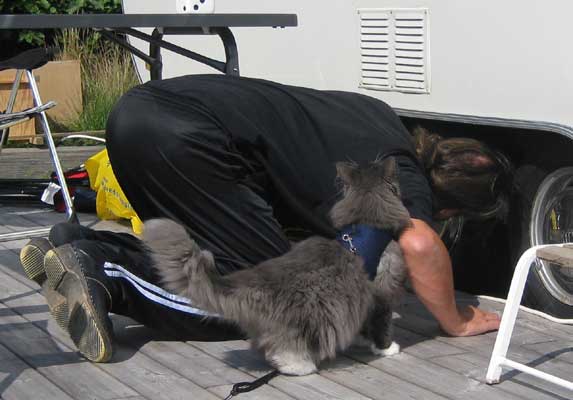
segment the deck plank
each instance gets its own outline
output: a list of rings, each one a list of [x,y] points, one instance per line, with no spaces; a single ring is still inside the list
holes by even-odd
[[[153,359],[169,369],[186,378],[203,388],[207,389],[212,393],[220,393],[222,386],[231,388],[234,383],[254,380],[254,377],[236,369],[192,346],[185,342],[163,339],[162,334],[140,325],[126,317],[115,316],[114,321],[116,332],[122,327],[129,327],[115,337],[120,344],[128,343],[138,349],[138,351]],[[292,398],[272,387],[267,387],[264,392],[274,397],[288,399]],[[227,397],[228,391],[223,397]]]
[[[255,390],[250,392],[240,394],[237,400],[266,400],[270,399],[277,400],[290,400],[294,398],[282,392],[268,385],[263,385]],[[227,397],[232,389],[232,385],[225,385],[221,386],[217,386],[211,387],[208,390],[223,399]]]
[[[525,311],[522,307],[518,313],[518,318],[516,322],[516,326],[533,330],[543,333],[547,333],[549,324],[551,327],[551,336],[558,337],[565,340],[570,339],[573,332],[573,325],[562,324],[551,322],[549,320],[530,312]],[[479,298],[479,303],[490,309],[498,311],[501,315],[504,307],[504,303],[481,298]]]
[[[397,321],[400,327],[422,335],[432,337],[436,340],[467,351],[469,356],[479,356],[482,358],[483,372],[483,377],[485,377],[485,369],[487,368],[497,333],[493,332],[487,334],[466,338],[460,338],[444,336],[440,333],[435,322],[420,317],[415,315],[410,315]],[[518,362],[528,365],[557,376],[566,377],[570,376],[573,369],[573,364],[557,359],[552,359],[543,353],[540,353],[526,347],[527,342],[523,339],[521,343],[511,344],[508,354],[509,358]],[[557,395],[563,395],[565,390],[543,381],[527,376],[527,382],[535,382],[535,386],[542,390],[546,390]],[[534,340],[539,336],[535,335],[519,334],[519,331],[516,336],[524,338],[530,337]],[[524,328],[516,327],[516,331]],[[502,375],[502,380],[507,377]]]
[[[6,297],[0,299],[1,304],[9,304],[12,309],[8,311],[16,318],[15,310],[21,315],[23,325],[37,335],[55,339],[54,343],[59,352],[53,350],[52,358],[57,359],[65,351],[69,364],[78,363],[96,368],[103,382],[105,375],[117,380],[127,387],[137,387],[137,393],[128,393],[133,395],[138,393],[150,398],[159,399],[187,398],[188,393],[194,393],[194,398],[208,400],[217,398],[212,394],[189,380],[162,365],[136,349],[118,345],[115,352],[115,363],[92,364],[83,360],[74,348],[73,343],[59,327],[52,323],[43,296],[5,275],[0,280],[0,292],[5,293]],[[86,380],[85,374],[81,374],[76,381],[81,382]],[[7,340],[0,331],[0,343]],[[37,327],[43,327],[50,335]]]
[[[536,343],[530,343],[524,344],[524,347],[537,353],[546,355],[549,358],[553,359],[557,359],[570,364],[573,364],[573,337],[568,340],[556,339],[549,341],[542,342]]]
[[[30,281],[23,283],[4,273],[5,267],[0,265],[0,343],[8,348],[49,380],[64,390],[73,397],[91,396],[95,399],[115,399],[120,396],[125,397],[133,396],[138,394],[112,376],[100,370],[96,364],[92,364],[81,358],[73,347],[69,338],[65,337],[65,341],[59,340],[57,336],[39,328],[54,330],[61,330],[50,317],[48,308],[43,297],[34,289],[35,283]],[[90,381],[90,385],[85,384]]]
[[[20,400],[25,399],[46,400],[74,400],[56,385],[51,382],[11,352],[4,346],[0,344],[0,393],[5,400]]]
[[[0,225],[0,234],[6,233],[10,233],[29,229],[33,229],[39,225],[37,223],[18,215],[0,209],[2,212],[2,222]]]
[[[177,373],[151,358],[142,352],[134,351],[134,349],[121,346],[115,351],[114,357],[117,362],[102,364],[100,368],[132,388],[145,397],[156,400],[174,400],[178,399],[185,400],[189,399],[191,393],[193,394],[192,398],[199,400],[211,400],[218,399],[218,397]]]
[[[74,398],[84,398],[112,400],[121,397],[127,397],[137,395],[137,393],[112,376],[103,372],[94,365],[79,358],[76,352],[64,347],[48,334],[13,312],[0,301],[0,343],[9,349],[25,362],[30,365],[49,380]]]
[[[424,340],[424,337],[413,332],[396,327],[397,337],[400,341],[407,339],[402,350],[406,353],[424,359],[450,370],[454,373],[472,378],[484,384],[487,367],[489,363],[489,356],[481,356],[455,346],[435,340]],[[555,394],[547,395],[538,388],[527,385],[528,377],[517,375],[510,380],[504,379],[501,383],[491,386],[504,392],[498,394],[500,398],[505,398],[511,395],[516,395],[522,398],[529,398],[543,400],[549,400],[557,398]],[[433,346],[439,349],[439,352],[431,351]],[[426,343],[428,345],[419,345]]]
[[[390,374],[367,365],[354,362],[346,358],[341,357],[337,357],[336,361],[326,364],[320,374],[336,382],[368,397],[374,399],[387,400],[400,400],[406,398],[410,399],[431,400],[446,399],[447,397],[440,395],[420,386],[416,383],[409,382],[395,375]]]
[[[19,255],[15,252],[8,248],[4,247],[3,243],[0,243],[0,270],[5,274],[11,277],[26,286],[33,290],[39,290],[39,285],[32,281],[27,278],[21,266],[20,267]]]
[[[492,332],[485,334],[467,338],[451,337],[444,335],[440,330],[436,321],[422,317],[418,314],[414,313],[396,320],[398,326],[429,337],[433,337],[437,340],[446,343],[465,349],[474,353],[489,356],[493,348],[497,334],[497,332]],[[538,358],[544,354],[532,350],[528,350],[527,345],[539,343],[550,342],[555,338],[553,330],[553,325],[550,334],[547,328],[547,321],[545,321],[545,328],[542,332],[540,329],[540,322],[536,322],[535,329],[523,323],[517,323],[515,327],[510,348],[510,354],[516,361],[525,363]],[[553,366],[556,372],[562,369],[573,368],[573,364],[560,360],[547,360],[547,366]],[[568,339],[572,337],[569,334]],[[569,332],[573,332],[572,328]],[[560,333],[557,337],[561,337]]]
[[[269,385],[282,391],[297,399],[331,399],[364,400],[366,397],[346,387],[317,374],[313,374],[308,376],[298,377],[294,377],[278,376],[270,381]],[[200,349],[214,357],[225,362],[234,367],[253,376],[253,380],[269,372],[271,368],[260,355],[251,350],[247,341],[241,340],[234,341],[218,342],[187,342],[193,346]]]
[[[18,178],[22,179],[27,178],[48,178],[50,174],[54,169],[48,149],[32,148],[4,148],[0,160],[0,179],[9,178]],[[76,167],[83,163],[94,154],[105,147],[101,145],[95,146],[59,146],[57,151],[62,167],[64,171],[68,169]]]
[[[87,362],[78,354],[69,338],[52,319],[38,285],[26,278],[19,264],[18,252],[26,240],[0,243],[0,399],[10,400],[24,398],[82,399],[89,397],[116,400],[170,399],[175,398],[223,399],[227,396],[234,383],[253,380],[271,370],[260,355],[250,350],[248,342],[243,340],[222,342],[176,341],[120,316],[112,316],[117,334],[117,351],[111,364],[94,364]],[[415,297],[409,293],[397,311],[395,336],[404,351],[395,357],[376,358],[363,351],[354,349],[321,366],[319,373],[304,377],[278,377],[252,392],[240,395],[239,399],[427,399],[495,399],[562,400],[572,398],[571,392],[525,374],[504,371],[501,383],[491,386],[484,384],[485,373],[496,336],[495,332],[470,338],[452,338],[444,335],[433,318]],[[519,312],[509,357],[569,380],[573,369],[572,327],[554,324],[537,316]],[[48,225],[61,221],[63,216],[52,211],[0,207],[0,219],[8,210],[14,217],[15,224],[29,225],[26,229]],[[486,309],[501,312],[504,304],[462,293],[456,293],[460,303],[480,305]],[[130,233],[130,225],[98,220],[93,216],[86,216],[81,222],[97,228]]]
[[[414,385],[424,388],[432,392],[443,396],[452,399],[497,400],[499,397],[499,391],[472,378],[457,373],[426,360],[413,356],[406,352],[402,352],[394,356],[388,357],[375,357],[365,352],[356,352],[349,354],[353,358]],[[518,396],[508,396],[508,398],[519,399]],[[447,379],[447,385],[443,384]]]
[[[20,251],[29,241],[29,239],[21,239],[17,240],[13,240],[4,242],[0,242],[0,247],[6,249],[11,250],[14,254],[19,255]],[[0,264],[1,262],[1,257],[0,259]]]
[[[531,376],[512,371],[504,370],[499,384],[493,385],[490,387],[498,389],[499,398],[509,398],[509,396],[517,396],[524,399],[545,400],[571,400],[571,392]],[[449,369],[457,371],[479,381],[485,382],[485,376],[489,360],[488,358],[472,353],[469,353],[463,356],[439,357],[432,359],[432,362]]]
[[[144,344],[139,350],[160,362],[204,388],[216,387],[228,385],[240,382],[254,380],[253,376],[249,375],[231,367],[218,359],[212,357],[200,350],[183,342],[154,341],[154,340]]]

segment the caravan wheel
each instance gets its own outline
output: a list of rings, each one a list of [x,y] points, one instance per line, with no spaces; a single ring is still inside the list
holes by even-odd
[[[558,170],[548,175],[539,183],[536,191],[530,189],[528,193],[536,193],[532,200],[524,199],[524,204],[530,204],[530,208],[529,217],[521,221],[524,226],[528,223],[529,227],[523,226],[524,233],[528,231],[529,237],[522,241],[528,246],[554,243],[573,242],[573,167],[566,167]],[[561,318],[573,318],[573,268],[562,268],[552,263],[538,261],[531,270],[528,279],[524,296],[524,304]],[[535,174],[531,174],[528,180],[530,184],[535,184]]]

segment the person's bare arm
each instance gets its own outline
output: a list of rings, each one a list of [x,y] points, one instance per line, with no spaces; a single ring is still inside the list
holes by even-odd
[[[437,320],[444,331],[453,336],[471,336],[499,329],[500,318],[497,314],[484,311],[472,306],[458,309],[455,301],[451,261],[448,252],[440,238],[431,227],[422,220],[412,219],[413,225],[402,233],[398,240],[404,256],[412,286],[417,296]]]

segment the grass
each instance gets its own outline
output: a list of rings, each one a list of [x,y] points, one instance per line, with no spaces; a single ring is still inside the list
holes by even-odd
[[[119,97],[129,89],[139,83],[130,54],[113,42],[102,39],[99,34],[88,31],[84,31],[76,29],[63,30],[57,38],[57,45],[60,50],[59,60],[65,60],[76,59],[80,60],[83,98],[83,110],[77,118],[63,123],[63,128],[73,132],[104,130],[108,116]]]
[[[64,121],[50,119],[50,125],[53,132],[92,132],[105,130],[107,119],[117,100],[128,90],[139,83],[130,53],[111,41],[101,38],[101,35],[90,30],[65,29],[57,36],[55,44],[59,51],[56,61],[79,60],[81,65],[81,73],[83,110],[76,118]],[[101,143],[83,139],[71,139],[60,143],[64,145],[92,145]],[[10,141],[3,147],[37,147],[27,141]]]

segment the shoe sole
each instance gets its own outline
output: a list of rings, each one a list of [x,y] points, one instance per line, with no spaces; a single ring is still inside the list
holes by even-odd
[[[43,292],[52,315],[67,315],[68,309],[66,299],[44,284],[47,279],[44,263],[44,258],[48,251],[52,250],[53,246],[48,242],[35,241],[24,246],[20,253],[20,261],[27,276],[38,284],[43,287]],[[65,325],[61,322],[65,320],[62,316],[56,319],[58,324],[63,330],[67,330],[67,321]]]
[[[113,354],[111,335],[98,314],[90,296],[85,276],[81,270],[77,259],[61,259],[71,257],[65,254],[61,255],[55,250],[49,250],[44,259],[47,281],[47,286],[55,292],[46,297],[52,315],[60,327],[67,331],[79,351],[89,360],[95,362],[107,362]]]
[[[23,247],[20,253],[20,262],[28,278],[42,286],[46,279],[46,274],[44,266],[44,257],[47,252],[53,248],[49,243],[34,242]]]

